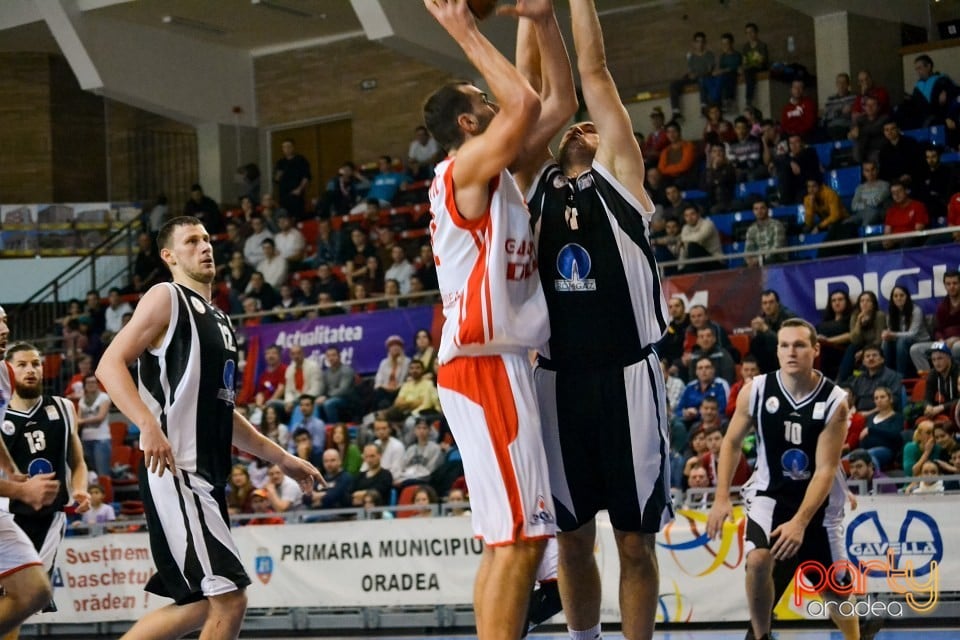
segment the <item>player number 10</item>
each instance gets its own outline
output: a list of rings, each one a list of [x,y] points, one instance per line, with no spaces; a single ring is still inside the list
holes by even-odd
[[[785,440],[793,444],[797,445],[801,444],[802,438],[802,424],[795,422],[785,421],[785,434],[784,436]]]

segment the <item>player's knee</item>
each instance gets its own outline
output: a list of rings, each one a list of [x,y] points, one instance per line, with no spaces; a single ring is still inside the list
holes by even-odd
[[[592,557],[595,544],[596,536],[596,530],[593,523],[588,523],[575,530],[560,533],[557,538],[561,556],[565,554],[581,555],[588,552]]]
[[[748,554],[746,558],[746,570],[751,573],[770,574],[773,568],[773,559],[769,550],[763,549],[755,549]]]
[[[37,575],[31,575],[27,588],[24,589],[22,597],[23,603],[23,611],[31,613],[38,611],[51,602],[53,595],[52,587],[45,573],[41,568],[37,567],[34,573]]]
[[[231,617],[243,617],[247,608],[248,598],[245,590],[240,589],[229,593],[213,597],[209,599],[211,608],[217,610],[223,615]]]
[[[651,534],[635,533],[625,533],[617,536],[618,548],[621,565],[627,564],[634,565],[656,565],[655,537]]]

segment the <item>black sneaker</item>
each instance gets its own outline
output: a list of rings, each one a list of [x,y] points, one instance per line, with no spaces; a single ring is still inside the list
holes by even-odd
[[[860,640],[872,640],[877,634],[883,626],[883,619],[878,617],[874,617],[870,618],[859,618],[859,624]]]
[[[528,623],[522,637],[535,628],[561,611],[562,605],[557,581],[549,581],[540,584],[540,588],[532,591],[528,613]]]

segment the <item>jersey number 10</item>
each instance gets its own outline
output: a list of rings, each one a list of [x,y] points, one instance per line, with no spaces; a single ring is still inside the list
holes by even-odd
[[[784,437],[786,441],[796,445],[800,445],[802,441],[802,424],[795,422],[785,421],[785,432]]]

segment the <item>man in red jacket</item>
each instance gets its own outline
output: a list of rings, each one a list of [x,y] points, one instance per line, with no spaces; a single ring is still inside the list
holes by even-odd
[[[781,112],[781,132],[785,135],[800,135],[805,141],[809,139],[815,128],[817,116],[817,108],[812,99],[805,95],[805,83],[801,80],[794,80],[791,85],[790,100],[783,108]]]

